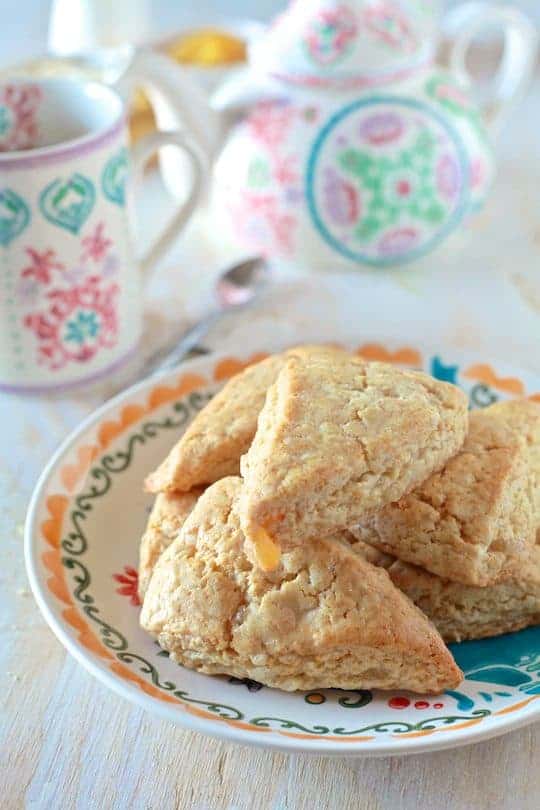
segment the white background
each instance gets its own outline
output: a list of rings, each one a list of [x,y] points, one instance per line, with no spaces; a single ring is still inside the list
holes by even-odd
[[[141,39],[170,35],[172,31],[194,24],[208,24],[225,18],[244,17],[265,20],[286,6],[285,0],[196,0],[119,0],[109,0],[114,6],[123,5],[132,11],[142,2],[148,2],[151,8],[148,30],[140,32]],[[0,66],[5,66],[16,59],[32,56],[45,50],[48,19],[52,0],[0,0]],[[499,4],[517,7],[528,13],[540,22],[540,0],[515,0]],[[447,0],[442,6],[455,5],[460,0]]]

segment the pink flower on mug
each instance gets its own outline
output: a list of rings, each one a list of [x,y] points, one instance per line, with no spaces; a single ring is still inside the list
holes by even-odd
[[[113,244],[112,240],[107,238],[104,234],[105,222],[99,222],[91,234],[82,238],[81,244],[84,249],[81,258],[82,262],[90,260],[98,262],[105,258],[111,245]]]
[[[38,361],[52,370],[60,369],[70,362],[81,363],[89,362],[101,349],[114,347],[117,341],[118,325],[116,302],[119,291],[118,285],[112,284],[102,287],[103,281],[97,276],[91,276],[82,283],[69,289],[54,289],[46,295],[49,305],[47,310],[29,314],[25,319],[25,326],[34,333],[38,341]]]
[[[56,258],[56,252],[52,249],[48,249],[40,252],[28,246],[25,250],[30,259],[30,264],[22,270],[21,275],[25,278],[32,278],[36,281],[43,284],[49,284],[52,279],[52,274],[54,270],[64,270],[64,265]]]
[[[35,279],[27,278],[21,278],[16,285],[16,293],[19,300],[26,304],[34,305],[40,297],[40,285]]]
[[[105,259],[102,268],[102,272],[103,276],[108,277],[115,275],[118,271],[120,264],[119,257],[115,254],[109,254]]]

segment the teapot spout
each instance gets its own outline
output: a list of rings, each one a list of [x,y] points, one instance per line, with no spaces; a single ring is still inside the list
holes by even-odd
[[[239,68],[221,85],[213,93],[210,100],[210,104],[213,110],[220,112],[237,113],[246,109],[261,101],[274,99],[283,94],[283,89],[280,93],[277,81],[265,73],[256,71],[249,66]]]

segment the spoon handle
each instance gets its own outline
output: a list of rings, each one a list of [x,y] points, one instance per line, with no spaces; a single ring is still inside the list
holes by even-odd
[[[172,350],[163,349],[153,354],[147,361],[145,365],[145,372],[152,374],[176,367],[206,334],[210,329],[223,315],[222,311],[216,310],[197,322],[184,333]]]

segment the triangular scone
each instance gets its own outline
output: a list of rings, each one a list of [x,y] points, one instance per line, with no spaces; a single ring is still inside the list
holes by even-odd
[[[416,604],[436,626],[445,641],[452,642],[489,637],[519,630],[532,625],[540,624],[540,547],[536,546],[513,579],[485,587],[466,585],[441,578],[419,567],[403,562],[359,541],[352,545],[353,550],[361,554],[369,561],[386,569],[394,584]]]
[[[357,357],[321,355],[289,358],[267,395],[253,443],[240,464],[246,484],[241,510],[244,532],[257,548],[260,566],[269,571],[278,562],[280,549],[344,529],[406,493],[445,463],[462,446],[468,425],[467,398],[458,388],[417,371],[403,371],[384,363],[369,363]]]
[[[195,505],[203,490],[199,489],[188,493],[158,493],[148,520],[147,526],[141,540],[139,554],[139,567],[138,590],[140,598],[144,597],[154,567],[160,555],[172,542],[178,534],[187,517]]]
[[[159,558],[146,594],[141,615],[141,624],[177,662],[205,673],[249,677],[267,685],[289,690],[334,687],[353,689],[367,688],[402,689],[436,694],[459,683],[463,676],[441,638],[423,614],[392,584],[386,572],[369,564],[340,540],[318,540],[283,554],[278,569],[266,574],[247,557],[237,509],[242,484],[239,478],[226,478],[213,485],[200,498],[178,537]]]
[[[513,570],[525,561],[534,543],[537,523],[535,513],[535,485],[530,463],[531,450],[506,420],[501,419],[494,407],[471,412],[469,432],[462,450],[448,462],[443,470],[433,475],[410,494],[389,505],[360,525],[351,529],[355,536],[403,560],[420,566],[446,579],[471,585],[486,586],[511,575]]]
[[[534,479],[535,503],[535,511],[537,518],[537,541],[540,545],[540,402],[522,399],[497,403],[489,408],[490,413],[501,419],[525,441],[529,452],[529,461]]]
[[[208,404],[198,414],[164,461],[146,480],[146,489],[151,492],[170,491],[186,492],[197,486],[212,483],[223,477],[239,473],[241,455],[247,451],[255,434],[258,414],[263,406],[268,388],[276,379],[288,356],[293,353],[328,351],[332,352],[343,351],[335,348],[322,346],[301,346],[284,353],[271,356],[250,366],[230,379]]]

